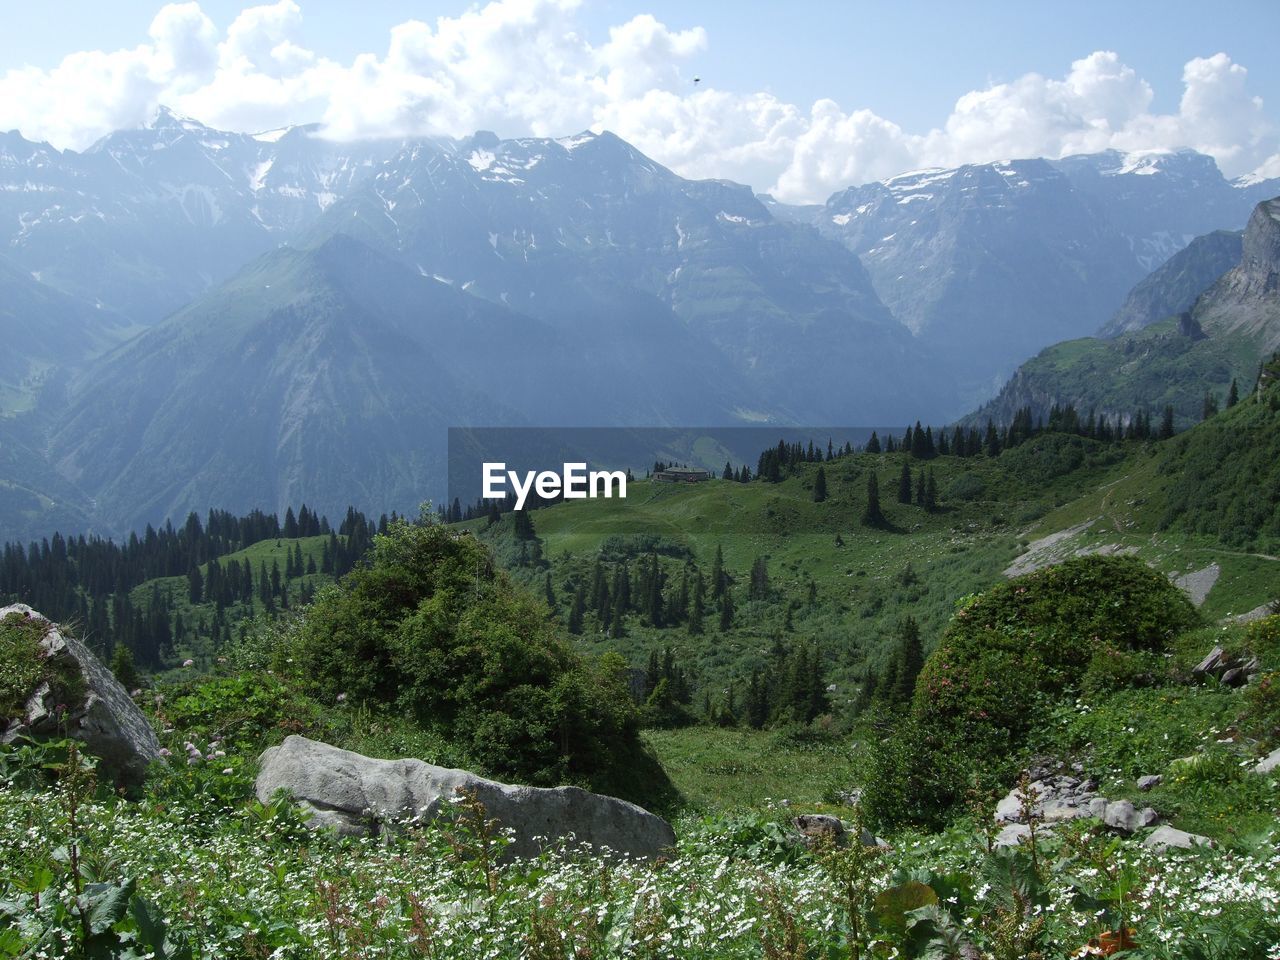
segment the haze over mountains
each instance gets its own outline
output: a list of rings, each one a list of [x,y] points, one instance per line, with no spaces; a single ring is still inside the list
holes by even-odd
[[[279,508],[303,500],[333,515],[352,502],[401,511],[442,492],[444,428],[464,424],[609,425],[760,423],[853,424],[952,419],[992,395],[1017,364],[1053,342],[1092,333],[1111,317],[1137,282],[1200,234],[1240,228],[1258,200],[1280,193],[1280,182],[1227,182],[1210,159],[1193,153],[1014,161],[911,174],[839,192],[823,207],[786,207],[727,181],[685,181],[609,133],[504,141],[483,132],[465,140],[335,143],[304,127],[254,136],[219,132],[163,111],[148,128],[114,133],[81,154],[0,135],[0,317],[14,347],[0,371],[0,523],[12,537],[48,531],[50,521],[117,532],[211,506]]]

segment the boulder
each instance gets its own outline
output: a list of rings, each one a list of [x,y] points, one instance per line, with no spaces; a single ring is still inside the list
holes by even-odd
[[[816,845],[825,842],[839,844],[843,843],[846,831],[843,822],[836,816],[825,814],[804,814],[793,818],[791,823],[808,844]]]
[[[1277,748],[1256,764],[1253,768],[1254,772],[1260,774],[1268,774],[1280,767],[1280,748]]]
[[[20,736],[41,738],[68,735],[83,742],[85,750],[99,760],[98,775],[123,786],[134,786],[142,781],[150,764],[162,760],[160,745],[148,720],[110,671],[85,644],[25,604],[17,604],[0,608],[0,619],[16,614],[48,624],[47,632],[40,643],[46,663],[55,673],[77,677],[82,681],[84,692],[78,703],[59,704],[48,682],[30,692],[22,716],[2,719],[7,723],[0,742],[10,743]],[[66,708],[59,717],[59,707]]]
[[[1146,792],[1161,784],[1163,780],[1163,776],[1158,774],[1139,777],[1136,782],[1137,788],[1141,791]]]
[[[1161,853],[1171,849],[1189,849],[1200,846],[1216,847],[1215,842],[1209,838],[1179,830],[1164,824],[1155,830],[1143,841],[1143,846]]]
[[[490,818],[514,832],[514,840],[504,852],[504,858],[531,857],[562,844],[607,848],[617,854],[640,858],[657,857],[673,846],[676,839],[669,823],[634,804],[571,786],[542,788],[504,784],[465,771],[435,766],[416,759],[379,760],[298,736],[290,736],[280,745],[262,753],[256,787],[257,796],[264,802],[282,789],[299,804],[312,828],[330,828],[343,835],[371,835],[395,828],[395,822],[417,817],[428,821],[449,810],[451,801],[463,791],[474,792]]]
[[[1125,833],[1132,833],[1140,828],[1149,826],[1155,823],[1159,817],[1151,806],[1138,811],[1129,800],[1120,800],[1107,803],[1102,819],[1107,826]]]
[[[1211,674],[1217,671],[1223,666],[1224,658],[1224,652],[1223,648],[1219,646],[1215,646],[1210,652],[1192,671],[1193,675],[1198,676],[1203,676]]]

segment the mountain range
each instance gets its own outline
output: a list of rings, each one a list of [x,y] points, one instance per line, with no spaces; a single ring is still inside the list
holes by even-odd
[[[0,320],[12,347],[0,370],[0,523],[11,537],[45,533],[51,521],[115,533],[211,506],[279,508],[303,500],[334,515],[351,502],[405,510],[440,492],[447,425],[859,424],[951,419],[992,396],[1016,365],[1051,343],[1097,331],[1148,273],[1202,234],[1238,228],[1258,200],[1280,192],[1280,182],[1227,182],[1210,159],[1190,152],[1139,157],[1110,153],[1052,161],[1032,159],[915,173],[839,192],[823,206],[791,207],[727,181],[683,179],[608,132],[561,138],[333,142],[308,126],[254,135],[220,132],[163,110],[146,128],[112,133],[81,154],[0,134]],[[1180,280],[1183,296],[1233,255],[1229,235],[1194,243]],[[1144,309],[1161,313],[1170,284],[1160,280]]]

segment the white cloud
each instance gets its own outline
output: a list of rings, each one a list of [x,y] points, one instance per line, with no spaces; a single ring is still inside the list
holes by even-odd
[[[1280,138],[1261,101],[1248,91],[1246,69],[1221,53],[1187,62],[1178,112],[1152,113],[1153,89],[1114,53],[1100,50],[1074,62],[1061,80],[1034,73],[959,96],[946,122],[938,129],[914,133],[866,109],[845,110],[828,98],[804,108],[767,93],[693,89],[691,61],[709,42],[704,29],[672,30],[646,13],[611,28],[605,41],[595,45],[579,31],[578,0],[498,0],[431,24],[411,20],[391,28],[385,54],[365,53],[343,64],[305,47],[300,36],[305,9],[292,0],[245,8],[221,33],[195,2],[165,5],[154,18],[147,41],[130,50],[73,52],[52,70],[14,69],[0,77],[0,129],[14,128],[59,146],[82,148],[110,130],[139,125],[162,103],[224,129],[257,130],[320,119],[333,138],[429,134],[459,136],[489,128],[504,136],[569,134],[589,127],[610,129],[685,176],[739,179],[791,201],[820,200],[836,189],[914,168],[1028,156],[1055,156],[1106,149],[1157,150],[1189,146],[1212,155],[1228,175],[1280,172]]]

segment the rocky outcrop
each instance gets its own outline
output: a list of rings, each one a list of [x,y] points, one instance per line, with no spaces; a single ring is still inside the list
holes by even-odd
[[[299,736],[290,736],[280,746],[267,749],[262,755],[255,791],[263,802],[282,789],[298,803],[312,828],[330,828],[343,835],[369,835],[395,828],[396,822],[416,817],[427,821],[448,812],[451,802],[463,792],[474,792],[489,817],[514,833],[514,841],[505,851],[506,858],[531,857],[562,844],[605,848],[617,854],[640,858],[656,857],[674,845],[675,835],[667,822],[632,803],[569,786],[545,788],[511,785],[489,780],[466,771],[435,766],[416,759],[385,760],[375,759]]]
[[[1224,685],[1234,687],[1242,686],[1255,676],[1261,668],[1257,658],[1245,658],[1226,653],[1221,646],[1215,646],[1210,652],[1192,671],[1193,676],[1198,678],[1215,677]]]
[[[1098,783],[1093,779],[1063,772],[1053,772],[1042,766],[1029,772],[1033,778],[1028,787],[1028,794],[1035,798],[1030,815],[1047,828],[1058,822],[1089,817],[1100,820],[1112,829],[1127,835],[1158,822],[1157,812],[1150,807],[1138,809],[1128,800],[1110,800],[1097,794]],[[1023,793],[1016,787],[997,804],[994,820],[1003,826],[995,841],[997,846],[1015,845],[1030,833],[1024,812]]]
[[[7,724],[0,741],[8,743],[23,735],[37,738],[67,735],[83,741],[86,751],[99,759],[99,775],[129,787],[142,782],[149,764],[162,759],[158,740],[145,716],[105,665],[82,642],[23,603],[0,608],[0,620],[15,615],[49,624],[40,646],[45,663],[53,674],[78,678],[76,703],[60,703],[49,682],[43,682],[29,694],[21,717],[4,718]]]

